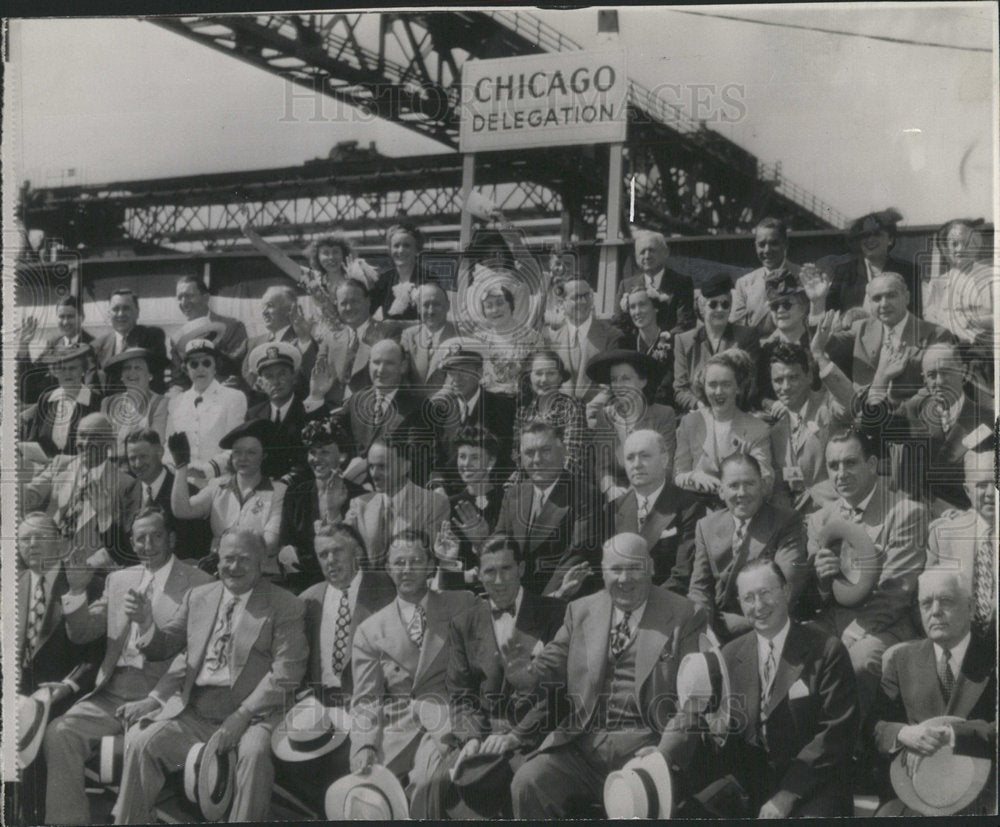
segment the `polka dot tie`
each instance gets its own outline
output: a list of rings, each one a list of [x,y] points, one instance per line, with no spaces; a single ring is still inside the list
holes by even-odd
[[[332,668],[334,673],[339,676],[343,671],[347,663],[349,655],[349,642],[351,619],[348,596],[345,590],[341,595],[338,608],[332,656]]]

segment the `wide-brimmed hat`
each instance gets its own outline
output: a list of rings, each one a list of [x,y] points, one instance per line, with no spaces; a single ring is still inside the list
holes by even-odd
[[[305,761],[327,754],[338,748],[347,739],[350,728],[350,715],[341,707],[325,707],[317,697],[309,696],[298,702],[285,716],[281,723],[272,734],[271,744],[275,756],[284,761],[293,762]]]
[[[234,428],[222,437],[219,443],[221,449],[230,450],[238,439],[249,436],[258,439],[266,451],[274,443],[276,435],[274,431],[274,423],[265,419],[256,419],[242,423]]]
[[[104,363],[105,372],[120,370],[125,363],[133,359],[144,359],[151,374],[155,375],[166,367],[167,363],[166,357],[162,353],[147,348],[131,347],[113,356]]]
[[[632,759],[620,770],[611,772],[605,780],[603,796],[606,813],[610,819],[631,819],[635,818],[666,819],[670,817],[673,804],[672,782],[668,765],[663,755],[657,749],[640,757]]]
[[[42,742],[49,716],[51,704],[51,690],[41,689],[29,696],[19,695],[17,712],[18,751],[17,755],[18,765],[21,769],[27,768],[36,758]]]
[[[99,751],[99,779],[102,784],[111,785],[117,785],[121,780],[123,768],[124,735],[102,735]]]
[[[409,818],[408,802],[404,791],[395,775],[383,766],[374,764],[365,775],[352,773],[337,780],[327,790],[324,809],[326,817],[331,821],[352,820],[404,820]]]
[[[89,344],[81,343],[74,345],[62,346],[54,348],[46,355],[45,360],[46,364],[51,366],[57,364],[77,359],[84,359],[93,353],[92,349]]]
[[[686,654],[679,664],[677,676],[678,707],[683,708],[690,698],[709,698],[708,703],[703,712],[703,716],[712,734],[724,739],[728,732],[732,711],[731,706],[732,702],[731,685],[725,660],[716,642],[704,632],[699,637],[699,652]]]
[[[873,541],[862,525],[836,518],[827,521],[817,534],[817,542],[822,549],[839,544],[841,573],[833,579],[831,587],[835,599],[841,606],[852,607],[864,601],[873,589],[881,574],[882,561]]]
[[[278,341],[260,344],[251,351],[248,362],[253,372],[259,375],[264,368],[278,364],[288,366],[294,371],[298,371],[301,365],[302,357],[297,347],[287,342]]]
[[[648,355],[637,351],[622,349],[615,349],[594,356],[587,364],[585,370],[587,377],[597,384],[610,385],[610,370],[613,365],[621,363],[628,364],[649,378],[651,385],[658,379],[659,365],[655,359]]]
[[[222,735],[221,730],[217,730],[206,743],[199,743],[192,746],[187,755],[184,771],[184,791],[188,800],[197,805],[206,821],[220,821],[225,817],[233,799],[235,784],[235,771],[236,755],[234,750],[224,754],[218,754],[218,743]]]
[[[452,782],[458,794],[459,801],[450,806],[446,803],[445,810],[450,818],[468,818],[477,815],[484,818],[502,818],[514,773],[510,763],[511,754],[478,753],[465,757],[455,768]]]
[[[848,238],[853,240],[869,232],[886,230],[891,233],[895,231],[897,224],[904,218],[895,208],[888,208],[883,210],[866,214],[851,221],[846,231]]]
[[[900,800],[909,808],[925,815],[940,816],[958,813],[973,803],[982,791],[990,775],[992,761],[988,758],[955,754],[953,747],[946,744],[938,749],[933,755],[920,757],[912,776],[905,765],[909,749],[903,749],[892,762],[890,768],[890,777],[893,788]],[[945,726],[965,721],[956,716],[939,716],[920,723],[925,726]]]

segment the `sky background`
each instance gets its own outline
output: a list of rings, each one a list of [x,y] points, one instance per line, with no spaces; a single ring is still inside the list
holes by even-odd
[[[993,203],[994,77],[997,63],[995,49],[995,7],[985,4],[936,6],[910,3],[875,8],[829,5],[802,7],[731,6],[621,9],[620,41],[627,51],[629,75],[645,84],[740,86],[745,113],[737,122],[710,124],[768,164],[780,161],[785,176],[850,217],[893,204],[904,214],[906,224],[934,224],[956,216],[991,216]],[[376,141],[379,151],[391,156],[443,152],[443,146],[388,122],[335,116],[336,102],[326,99],[327,119],[311,124],[314,101],[293,103],[296,122],[283,122],[289,89],[283,80],[142,20],[102,19],[12,21],[7,93],[14,93],[12,120],[4,124],[5,171],[38,187],[295,165],[325,155],[340,140]],[[595,9],[537,12],[542,19],[587,47],[597,43]],[[963,49],[935,48],[723,19],[718,15],[953,45]],[[682,92],[681,106],[691,109]]]

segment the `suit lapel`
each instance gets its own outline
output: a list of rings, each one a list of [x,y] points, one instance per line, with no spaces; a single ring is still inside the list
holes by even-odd
[[[733,667],[730,671],[731,690],[736,698],[745,698],[747,707],[746,728],[752,732],[756,732],[760,717],[760,679],[757,658],[757,642],[755,633],[750,633],[734,646]]]
[[[670,506],[670,489],[665,485],[649,514],[640,534],[651,549],[658,541],[661,534],[676,522],[676,510]]]
[[[630,488],[616,508],[616,524],[620,527],[619,530],[632,530],[632,526],[638,527],[638,499],[637,494],[634,489]]]
[[[872,367],[877,367],[879,359],[882,341],[884,337],[884,328],[881,322],[875,320],[871,320],[863,329],[861,339],[861,343]]]
[[[191,630],[188,647],[189,651],[188,662],[195,667],[189,674],[189,681],[192,685],[204,661],[207,646],[215,625],[217,615],[223,592],[222,583],[216,583],[214,588],[201,593],[193,599],[190,609],[192,617],[187,627]]]
[[[985,690],[990,676],[989,670],[979,668],[983,665],[976,662],[975,642],[970,641],[963,663],[956,677],[956,682],[947,707],[946,714],[967,718]]]
[[[529,540],[529,547],[532,551],[545,540],[552,532],[556,530],[566,514],[568,506],[557,504],[555,500],[565,498],[560,496],[560,486],[565,484],[560,479],[543,506],[538,516],[532,525]]]
[[[385,623],[382,629],[383,637],[378,643],[388,656],[395,661],[402,667],[415,679],[419,669],[420,654],[416,650],[401,619],[398,606],[394,600],[387,607],[385,618]]]
[[[426,626],[414,677],[414,688],[429,669],[444,647],[448,621],[447,606],[438,593],[429,592],[427,597],[426,620]]]
[[[585,705],[585,713],[588,721],[592,714],[602,685],[607,664],[612,614],[612,602],[609,594],[604,590],[601,599],[587,616],[581,626],[581,639],[587,641],[586,648],[587,669],[588,680],[586,685],[589,691],[588,696],[582,699]]]
[[[268,581],[261,581],[251,594],[233,636],[232,651],[232,667],[230,671],[230,686],[234,685],[247,662],[251,648],[259,636],[263,626],[270,615],[270,591],[272,587]]]
[[[638,626],[635,674],[635,690],[638,697],[660,654],[668,641],[666,630],[670,628],[672,613],[667,605],[661,605],[658,590],[651,589],[643,614]]]
[[[796,624],[792,623],[779,661],[766,706],[761,711],[761,716],[766,719],[775,708],[784,698],[793,684],[799,677],[803,670],[803,653],[801,649],[801,641]],[[756,643],[756,634],[750,635]]]

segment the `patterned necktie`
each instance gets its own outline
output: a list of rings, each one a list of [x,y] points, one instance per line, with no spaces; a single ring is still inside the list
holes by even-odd
[[[995,580],[994,559],[996,552],[995,538],[991,535],[981,540],[977,548],[973,568],[973,624],[977,631],[984,635],[988,631],[992,618],[993,612],[992,601],[995,589]]]
[[[840,511],[842,518],[850,522],[861,524],[864,511],[862,509],[851,506],[848,502],[842,502],[840,506]]]
[[[734,532],[733,542],[733,546],[732,546],[734,554],[741,548],[746,539],[748,531],[748,521],[742,521],[738,523]]]
[[[425,626],[425,611],[422,605],[418,604],[407,627],[407,633],[414,645],[420,648],[423,642]]]
[[[769,644],[768,654],[763,667],[761,693],[761,710],[765,707],[768,701],[774,676],[776,669],[776,661],[774,649],[774,642],[770,639]]]
[[[791,429],[791,434],[793,446],[797,447],[801,443],[802,431],[804,422],[802,417],[800,415],[789,412],[789,416]]]
[[[232,621],[238,598],[234,596],[221,613],[214,634],[215,639],[212,650],[211,659],[214,664],[212,668],[217,671],[226,667],[228,663],[229,651],[229,646],[232,636]]]
[[[938,666],[938,675],[946,703],[950,700],[951,695],[954,688],[955,678],[951,665],[951,654],[949,649],[945,648],[942,652],[942,656]]]
[[[643,528],[649,513],[649,502],[647,497],[640,496],[638,499],[638,509],[637,516],[638,528],[641,532]]]
[[[31,604],[28,615],[23,656],[22,660],[25,665],[29,664],[34,654],[40,635],[45,612],[45,599],[44,578],[39,577],[32,595]]]
[[[612,656],[616,661],[620,657],[627,647],[631,636],[631,632],[629,624],[632,612],[630,611],[625,611],[622,619],[614,628],[612,632],[610,648]]]
[[[348,662],[349,654],[349,642],[351,619],[348,595],[346,590],[342,592],[338,607],[332,657],[332,671],[339,676]]]
[[[375,398],[374,421],[377,423],[381,423],[385,415],[386,401],[384,396],[381,391],[375,390]]]
[[[80,523],[82,516],[90,476],[84,467],[80,473],[68,507],[65,512],[61,521],[62,533],[68,539],[74,539],[77,532],[81,527]]]

